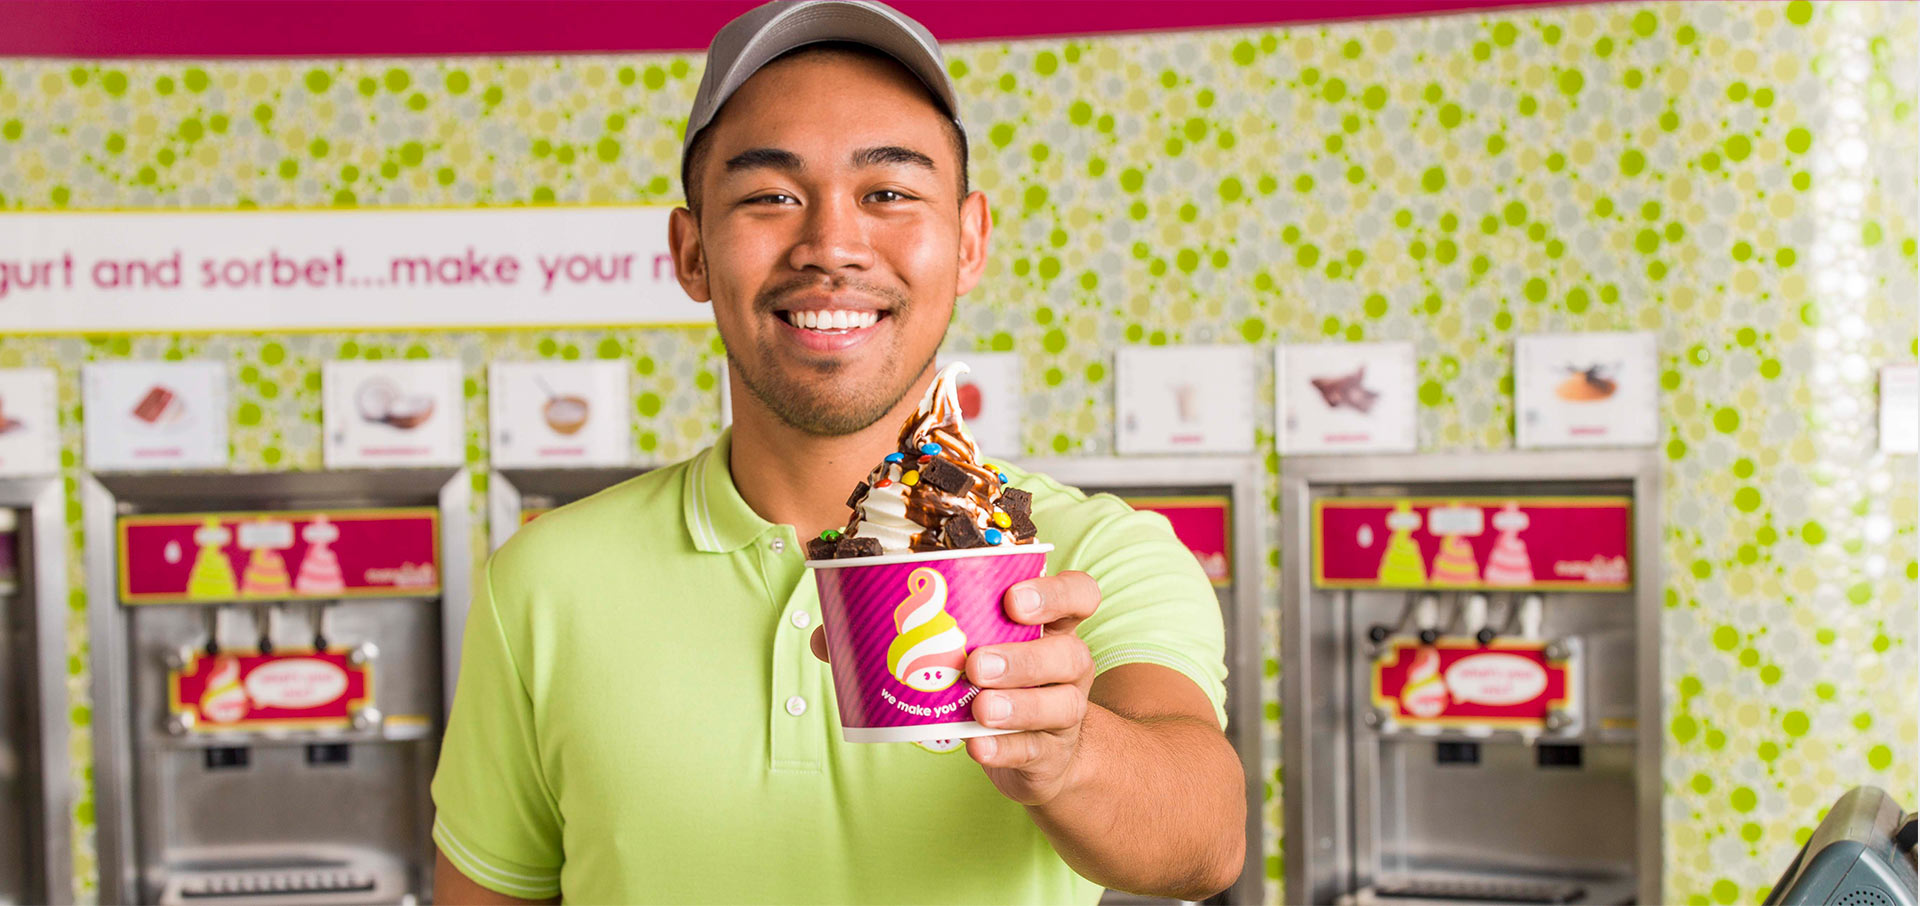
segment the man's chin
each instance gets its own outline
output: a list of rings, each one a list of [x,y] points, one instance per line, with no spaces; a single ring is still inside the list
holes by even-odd
[[[824,437],[846,436],[864,431],[886,417],[897,402],[878,398],[870,383],[824,379],[775,382],[767,386],[742,374],[743,380],[756,400],[784,424],[809,435]]]

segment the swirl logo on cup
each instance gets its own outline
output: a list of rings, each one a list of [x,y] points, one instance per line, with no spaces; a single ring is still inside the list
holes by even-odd
[[[1002,600],[1008,587],[1042,574],[1050,545],[1026,544],[925,553],[810,561],[818,587],[843,735],[848,742],[871,742],[951,740],[1008,732],[981,726],[971,718],[971,703],[980,690],[964,678],[965,657],[976,647],[1037,639],[1043,627],[1015,623],[1005,615]]]

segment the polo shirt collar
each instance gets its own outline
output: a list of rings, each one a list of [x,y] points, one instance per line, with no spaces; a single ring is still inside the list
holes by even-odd
[[[751,543],[772,525],[753,511],[741,496],[731,476],[730,465],[731,431],[728,427],[711,447],[694,457],[686,473],[683,510],[687,528],[696,549],[711,553],[735,551]]]

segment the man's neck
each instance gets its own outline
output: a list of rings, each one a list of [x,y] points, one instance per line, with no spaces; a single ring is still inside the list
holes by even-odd
[[[729,383],[734,418],[728,467],[739,493],[753,511],[771,523],[792,525],[802,540],[816,536],[826,529],[844,527],[851,513],[846,502],[852,491],[897,444],[900,427],[915,410],[924,392],[923,380],[888,413],[863,431],[848,435],[824,437],[804,433],[783,422],[740,384],[740,378],[730,370]]]

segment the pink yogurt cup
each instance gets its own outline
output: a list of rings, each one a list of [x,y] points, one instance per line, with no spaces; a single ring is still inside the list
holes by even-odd
[[[1002,597],[1012,585],[1042,575],[1051,545],[1038,543],[924,553],[807,561],[816,579],[844,739],[849,742],[933,742],[1012,732],[983,726],[971,719],[971,703],[980,690],[964,677],[965,657],[977,647],[1038,639],[1043,627],[1012,622],[1005,614]]]

